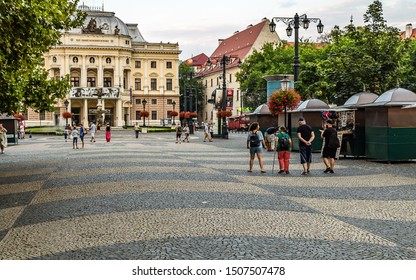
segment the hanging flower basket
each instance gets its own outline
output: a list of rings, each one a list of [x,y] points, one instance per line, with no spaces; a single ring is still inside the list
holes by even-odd
[[[185,111],[184,117],[185,119],[189,119],[191,116],[191,112],[187,111],[186,113]]]
[[[67,119],[72,118],[72,113],[70,112],[63,112],[62,114],[63,118]]]
[[[171,113],[170,111],[170,116],[172,117],[176,116],[175,117],[179,115],[180,114],[176,111],[172,111]]]
[[[24,121],[25,120],[25,116],[23,114],[19,113],[15,113],[13,116],[18,119],[20,119],[20,121]]]
[[[232,116],[232,112],[230,111],[225,110],[221,111],[218,111],[217,114],[217,118],[223,118]]]
[[[182,110],[179,114],[180,118],[184,118],[185,114],[184,110],[183,112]]]
[[[292,110],[296,108],[299,103],[301,99],[301,96],[293,89],[289,89],[285,90],[279,90],[271,94],[269,99],[268,101],[270,112],[274,115],[284,112],[286,111],[284,110]]]
[[[149,112],[147,111],[141,111],[140,113],[140,117],[149,117]]]
[[[197,118],[198,116],[197,112],[191,112],[190,115],[191,118]]]

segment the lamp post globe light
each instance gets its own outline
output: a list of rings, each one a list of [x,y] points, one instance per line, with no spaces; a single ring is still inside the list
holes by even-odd
[[[176,101],[173,101],[172,103],[173,107],[173,111],[175,111]],[[172,124],[175,125],[176,125],[175,121],[175,117],[173,114],[173,120]]]
[[[236,64],[240,67],[242,63],[239,57],[237,56],[230,55],[228,56],[224,54],[223,56],[217,57],[213,57],[209,58],[207,62],[207,66],[211,66],[212,65],[211,58],[218,59],[220,59],[220,64],[222,68],[222,82],[223,80],[222,89],[222,95],[221,110],[225,111],[226,109],[227,102],[226,98],[227,98],[226,71],[226,65],[227,65],[232,62],[233,57],[235,59],[239,58],[238,59],[238,64]],[[222,120],[222,125],[220,124],[221,120],[219,117],[218,134],[223,136],[221,137],[228,140],[228,130],[226,121],[226,117],[224,116]]]
[[[143,99],[142,103],[143,105],[143,112],[145,112],[146,108],[147,101],[145,100],[147,99]],[[146,127],[145,120],[146,116],[144,114],[143,116],[143,127]]]
[[[275,32],[276,26],[275,20],[277,22],[281,21],[287,25],[286,32],[289,38],[292,34],[293,29],[295,29],[295,44],[294,67],[294,82],[298,81],[300,63],[299,58],[299,28],[301,23],[304,29],[308,29],[310,22],[319,22],[317,25],[317,30],[320,35],[323,31],[324,26],[319,18],[308,18],[306,14],[300,16],[296,13],[294,17],[273,17],[269,25],[270,32]]]
[[[69,101],[66,99],[64,102],[65,108],[67,113],[68,111]],[[68,118],[66,118],[66,126],[68,126]]]

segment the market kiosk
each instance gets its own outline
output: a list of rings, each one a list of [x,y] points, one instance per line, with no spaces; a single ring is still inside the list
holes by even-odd
[[[268,104],[263,104],[258,107],[257,107],[253,113],[247,115],[249,118],[249,123],[258,122],[260,126],[260,130],[264,133],[265,130],[269,127],[277,127],[278,125],[278,117],[271,114]]]
[[[416,108],[412,107],[416,102],[416,94],[408,90],[401,88],[394,88],[382,94],[371,104],[364,105],[366,117],[365,120],[365,149],[367,158],[382,161],[398,161],[416,159]]]
[[[365,110],[362,105],[373,103],[378,97],[376,94],[367,92],[363,92],[352,95],[342,106],[338,106],[330,110],[331,114],[332,111],[337,113],[338,117],[336,121],[336,128],[342,136],[342,138],[340,154],[345,156],[364,157],[365,155]]]
[[[315,134],[315,139],[312,144],[312,151],[321,151],[322,145],[322,140],[320,137],[320,131],[323,126],[322,112],[330,109],[329,105],[322,101],[317,99],[310,99],[303,102],[294,110],[288,112],[289,118],[290,129],[292,140],[293,146],[292,150],[299,151],[299,140],[297,134],[297,130],[299,126],[298,119],[301,117],[305,118],[307,124],[312,127]]]
[[[19,128],[18,124],[20,120],[20,119],[15,118],[14,116],[0,115],[0,122],[7,131],[7,139],[8,144],[18,144],[18,140]]]

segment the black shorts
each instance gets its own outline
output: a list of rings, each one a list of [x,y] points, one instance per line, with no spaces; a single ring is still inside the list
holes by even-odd
[[[322,155],[323,158],[335,158],[336,156],[337,149],[333,149],[326,147],[324,147]]]

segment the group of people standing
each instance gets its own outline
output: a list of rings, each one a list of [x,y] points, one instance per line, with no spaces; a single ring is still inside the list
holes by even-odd
[[[74,149],[79,149],[78,144],[78,139],[80,140],[81,144],[81,148],[84,148],[84,139],[87,134],[90,133],[91,137],[90,141],[91,143],[96,142],[96,138],[95,137],[96,133],[100,132],[101,128],[99,123],[97,126],[94,122],[90,122],[89,128],[85,128],[83,124],[79,124],[79,127],[75,126],[71,127],[71,125],[67,125],[65,128],[64,134],[65,142],[67,142],[67,140],[72,138],[73,148]],[[111,127],[108,123],[106,126],[106,142],[110,142],[111,138]]]
[[[291,152],[293,144],[285,126],[281,126],[278,130],[267,129],[265,133],[266,138],[275,135],[275,155],[278,154],[279,168],[278,174],[290,174],[289,165]],[[299,141],[299,147],[300,159],[303,169],[301,175],[306,175],[310,174],[310,169],[312,161],[312,143],[315,138],[315,134],[311,126],[307,125],[305,119],[302,117],[298,119],[299,126],[297,130],[297,134]],[[335,159],[337,150],[339,146],[339,142],[336,129],[333,127],[334,123],[331,119],[326,120],[324,129],[320,130],[322,139],[324,139],[324,145],[322,153],[322,156],[326,169],[322,172],[327,173],[334,173]],[[250,151],[250,155],[249,168],[248,172],[252,172],[254,161],[256,154],[259,162],[261,172],[265,174],[262,151],[263,151],[262,147],[271,152],[271,140],[266,141],[260,129],[260,125],[256,122],[250,125],[247,140],[247,147]]]

